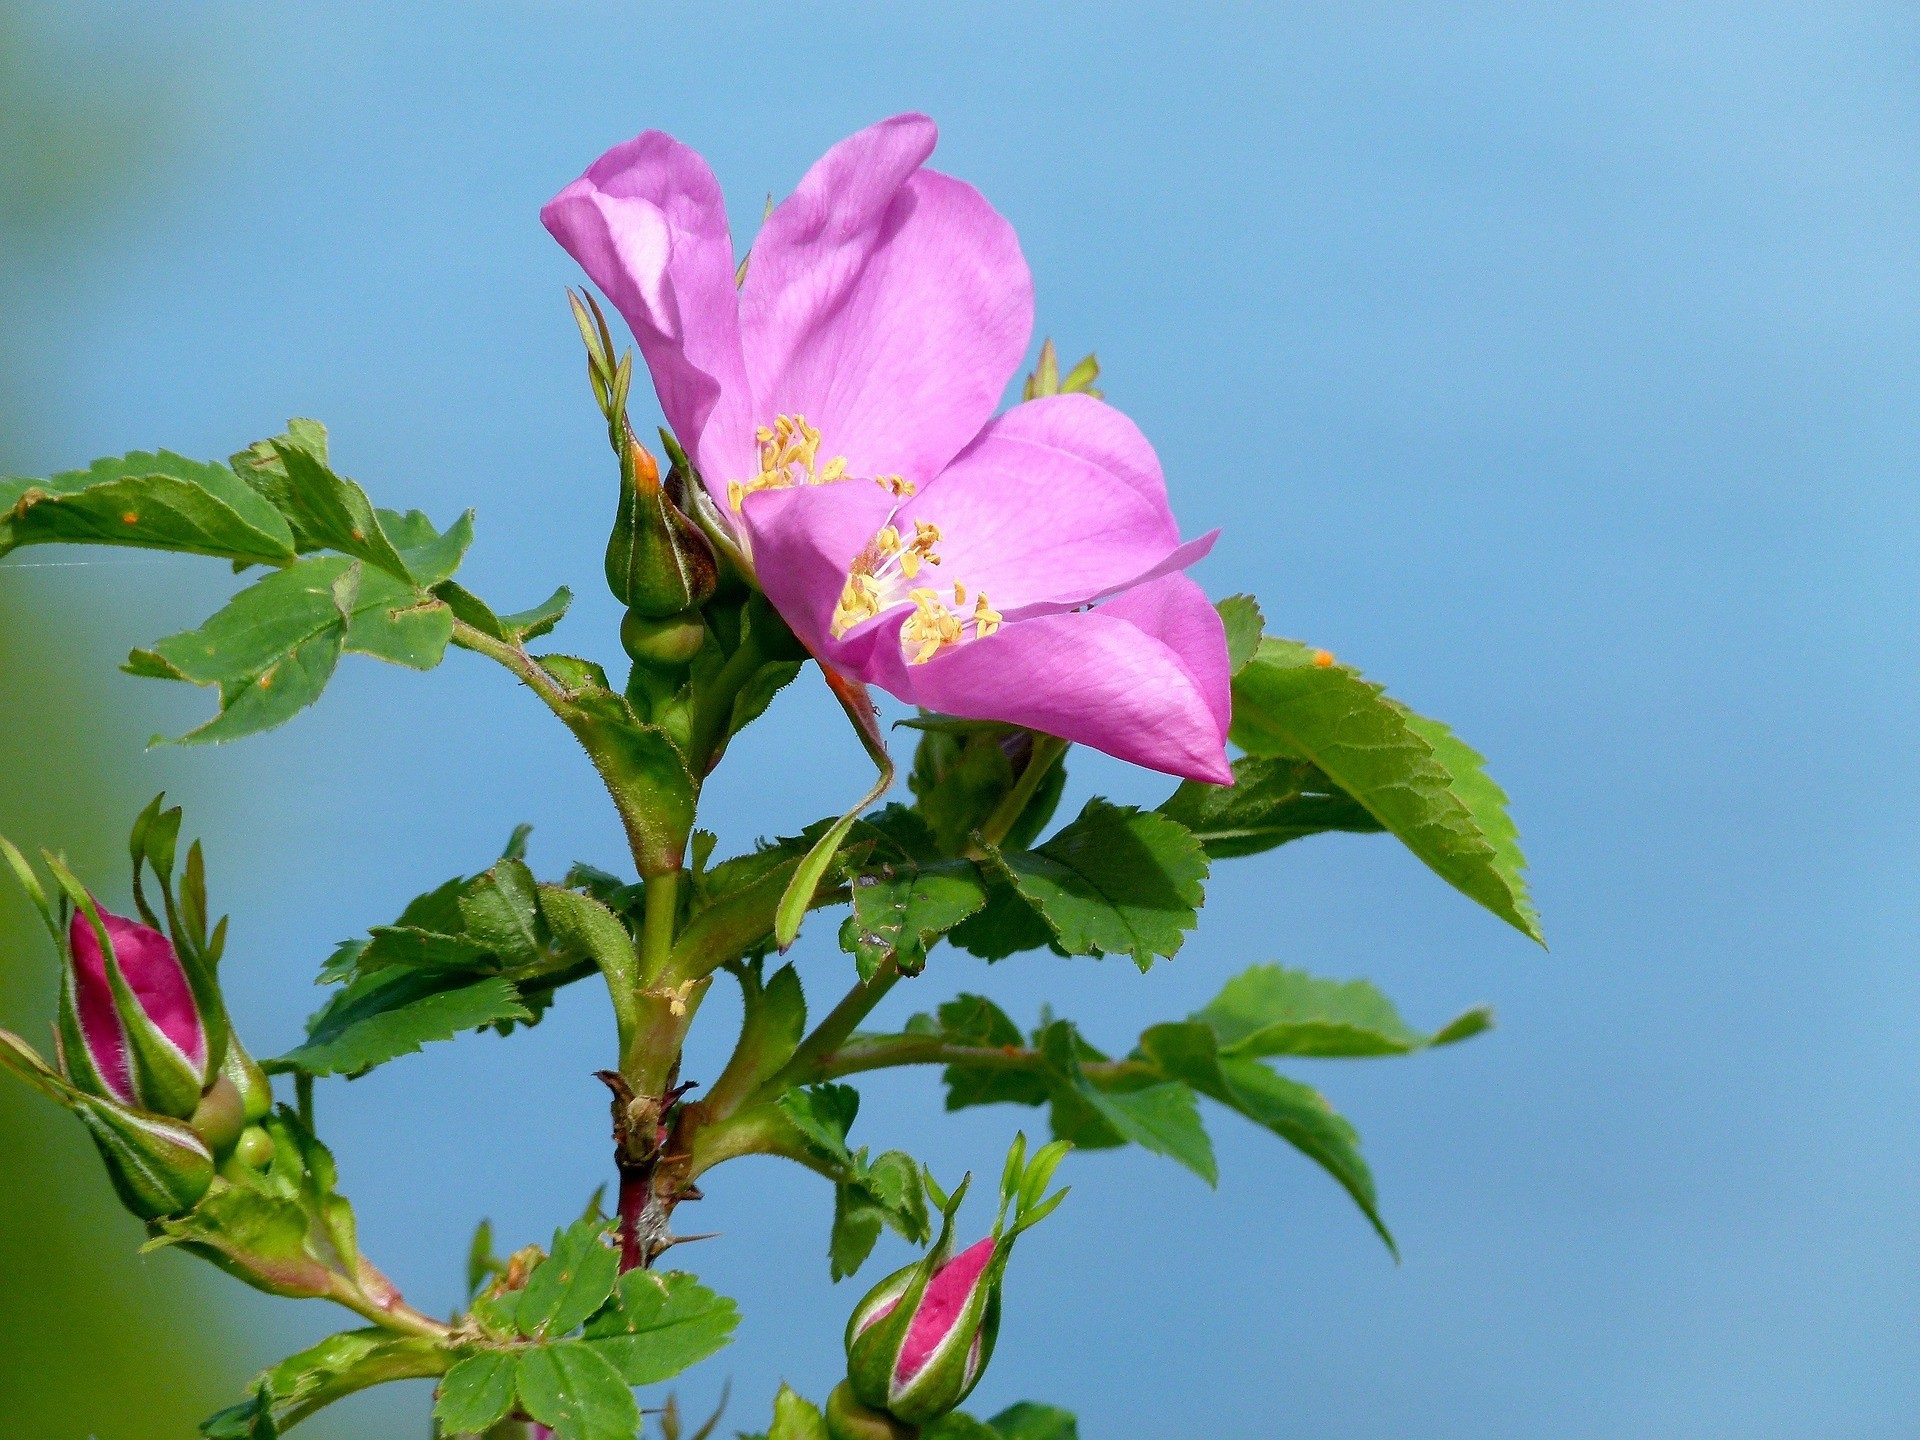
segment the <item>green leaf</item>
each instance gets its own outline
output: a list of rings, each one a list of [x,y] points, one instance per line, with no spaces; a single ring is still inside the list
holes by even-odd
[[[642,1386],[663,1382],[718,1352],[730,1342],[739,1320],[736,1303],[704,1287],[696,1278],[686,1273],[633,1270],[620,1277],[611,1303],[589,1321],[583,1336],[591,1348],[608,1360],[629,1385]]]
[[[1520,874],[1524,864],[1501,791],[1485,776],[1480,757],[1436,723],[1420,718],[1347,666],[1315,663],[1316,652],[1295,642],[1268,637],[1233,683],[1234,713],[1232,739],[1252,754],[1308,760],[1339,785],[1441,877],[1538,942],[1542,935]]]
[[[400,1335],[380,1328],[365,1328],[333,1335],[275,1365],[259,1378],[250,1400],[202,1423],[203,1434],[223,1440],[249,1440],[278,1433],[341,1398],[386,1382],[437,1376],[447,1369],[451,1356],[430,1338]]]
[[[1406,1054],[1434,1045],[1450,1044],[1491,1028],[1491,1012],[1484,1007],[1471,1009],[1430,1035],[1408,1027],[1391,1001],[1367,980],[1333,981],[1275,965],[1255,966],[1229,982],[1216,998],[1191,1018],[1214,1031],[1221,1055],[1256,1057],[1281,1056],[1356,1057]]]
[[[580,1326],[609,1299],[619,1272],[619,1256],[607,1243],[607,1224],[589,1217],[556,1234],[550,1255],[536,1266],[528,1278],[516,1307],[515,1322],[521,1333],[531,1339],[564,1336]]]
[[[1062,949],[1071,954],[1128,953],[1144,972],[1157,956],[1172,957],[1196,921],[1209,864],[1198,842],[1179,824],[1163,816],[1095,799],[1065,828],[1034,851],[993,851],[990,858],[1024,899],[1044,918]]]
[[[884,961],[892,960],[903,974],[916,975],[924,968],[928,947],[986,904],[986,888],[974,863],[961,859],[942,859],[933,833],[915,813],[893,805],[867,827],[877,840],[865,865],[851,880],[852,912],[842,930],[842,945],[854,955],[861,978],[870,978]]]
[[[88,468],[42,479],[0,478],[0,556],[17,547],[39,543],[68,542],[134,546],[209,555],[242,563],[281,564],[294,558],[293,537],[283,517],[225,466],[194,461],[166,451],[98,460]]]
[[[1225,626],[1231,674],[1237,676],[1255,656],[1263,634],[1264,620],[1258,603],[1254,596],[1242,594],[1228,597],[1218,602],[1216,607]]]
[[[640,1412],[630,1389],[615,1367],[592,1346],[581,1341],[564,1341],[521,1351],[518,1358],[517,1392],[522,1406],[535,1420],[553,1430],[558,1440],[634,1440],[640,1425]]]
[[[215,718],[180,738],[185,744],[228,740],[276,726],[316,700],[330,678],[344,648],[351,607],[356,604],[360,570],[340,557],[319,557],[269,575],[241,592],[201,627],[158,642],[151,651],[134,651],[126,668],[132,673],[218,687],[221,707]]]
[[[1381,822],[1310,762],[1291,758],[1251,756],[1234,761],[1235,785],[1228,787],[1189,781],[1182,784],[1158,809],[1188,829],[1211,859],[1239,857],[1262,852],[1308,835],[1334,831],[1360,833],[1381,831]]]
[[[864,1150],[855,1156],[851,1174],[836,1184],[835,1210],[829,1246],[831,1277],[835,1282],[856,1273],[870,1255],[883,1226],[893,1228],[912,1244],[924,1245],[930,1233],[920,1164],[903,1151],[886,1151],[868,1165]]]
[[[328,462],[326,431],[317,421],[290,420],[288,433],[258,443],[232,458],[238,476],[276,507],[289,523],[297,550],[330,549],[359,559],[410,587],[419,582],[387,533],[369,498],[357,484],[337,474]],[[429,584],[446,579],[446,574],[434,574]]]
[[[1048,923],[992,865],[986,867],[987,893],[986,905],[949,933],[952,944],[991,963],[1027,951],[1048,948],[1065,955]]]
[[[820,1410],[783,1383],[775,1398],[773,1422],[765,1440],[828,1440],[828,1430]]]
[[[508,1021],[528,1022],[533,1018],[512,981],[497,976],[474,980],[461,972],[439,973],[426,969],[392,968],[361,977],[339,993],[309,1021],[307,1041],[275,1062],[272,1068],[321,1075],[337,1074],[356,1075],[398,1057],[418,1051],[425,1043],[450,1039],[462,1032]]]
[[[1071,1413],[1056,1407],[1021,1401],[991,1418],[988,1424],[1004,1440],[1078,1440],[1077,1421]]]
[[[1055,1022],[1040,1033],[1038,1046],[1057,1082],[1083,1103],[1120,1137],[1183,1164],[1212,1185],[1217,1184],[1218,1170],[1209,1138],[1200,1120],[1192,1089],[1176,1080],[1132,1088],[1105,1087],[1094,1084],[1082,1070],[1078,1035],[1067,1022]]]
[[[1372,1176],[1360,1153],[1358,1135],[1316,1090],[1276,1073],[1254,1058],[1220,1055],[1211,1028],[1198,1021],[1153,1027],[1142,1036],[1142,1051],[1159,1069],[1279,1135],[1324,1168],[1348,1192],[1395,1256],[1396,1245],[1379,1212]]]
[[[961,1411],[953,1411],[923,1427],[920,1433],[920,1440],[999,1440],[998,1433],[979,1420]]]
[[[859,1092],[849,1085],[830,1083],[790,1090],[782,1094],[776,1103],[787,1119],[824,1159],[844,1165],[853,1163],[845,1140],[860,1108]]]
[[[340,556],[319,556],[300,561],[265,577],[240,592],[201,627],[158,642],[150,651],[134,651],[125,667],[129,673],[218,687],[221,709],[213,720],[181,737],[183,744],[229,740],[276,726],[319,698],[343,651],[349,649],[422,670],[439,663],[451,632],[451,615],[442,604]]]
[[[448,1435],[479,1434],[504,1418],[513,1407],[517,1375],[516,1357],[509,1351],[482,1350],[456,1363],[441,1383],[433,1412],[440,1431]]]
[[[491,1219],[481,1219],[470,1242],[465,1272],[467,1296],[470,1302],[491,1276],[501,1272],[502,1265],[494,1253],[494,1237]]]
[[[536,880],[521,860],[503,859],[463,888],[457,899],[464,937],[472,944],[515,965],[536,963],[548,945]]]

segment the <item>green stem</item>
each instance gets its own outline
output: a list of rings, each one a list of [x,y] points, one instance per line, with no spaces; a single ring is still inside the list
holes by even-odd
[[[652,985],[665,974],[673,951],[681,871],[671,871],[644,878],[643,909],[640,943],[640,980],[643,985]]]
[[[1034,1070],[1045,1068],[1046,1060],[1038,1051],[1015,1047],[985,1047],[962,1045],[933,1036],[899,1035],[853,1036],[814,1066],[816,1079],[831,1079],[866,1071],[920,1064],[958,1065],[975,1069]],[[1082,1062],[1081,1072],[1094,1081],[1138,1077],[1159,1078],[1159,1072],[1143,1061]]]
[[[901,977],[894,961],[887,960],[868,978],[857,983],[802,1042],[786,1065],[761,1087],[759,1094],[771,1097],[797,1085],[811,1083],[824,1077],[820,1068],[852,1035],[862,1020],[875,1008]]]
[[[690,731],[688,751],[699,770],[707,769],[721,741],[739,694],[769,659],[757,642],[758,638],[750,628],[739,647],[703,689],[697,700]]]
[[[977,829],[974,841],[968,848],[967,857],[978,861],[985,857],[987,847],[998,845],[1019,820],[1041,784],[1070,747],[1068,741],[1050,735],[1036,734],[1028,762],[1015,783]]]

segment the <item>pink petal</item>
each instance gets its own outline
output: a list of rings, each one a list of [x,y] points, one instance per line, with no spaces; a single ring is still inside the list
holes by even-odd
[[[733,252],[721,190],[708,165],[696,152],[660,131],[650,131],[610,150],[542,209],[542,221],[623,315],[638,341],[668,422],[716,493],[723,496],[725,478],[751,476],[757,469],[752,438],[754,407],[742,354]]]
[[[939,526],[941,562],[922,583],[940,590],[962,581],[970,592],[989,594],[995,608],[1010,617],[1035,604],[1077,606],[1126,586],[1159,569],[1180,544],[1153,450],[1131,421],[1098,401],[1076,396],[1068,408],[1046,401],[1026,403],[994,419],[940,477],[902,508],[903,531],[916,519]]]
[[[122,974],[149,1020],[196,1066],[206,1063],[206,1038],[187,979],[170,941],[156,930],[102,909],[100,913]],[[88,1049],[103,1078],[121,1099],[132,1099],[132,1083],[126,1044],[114,1003],[103,954],[91,924],[77,911],[70,922],[69,940],[74,959],[77,1011]]]
[[[753,246],[739,309],[747,366],[763,424],[777,413],[801,414],[822,433],[821,459],[844,455],[855,476],[898,474],[925,485],[972,439],[993,412],[1026,351],[1034,314],[1031,277],[1012,228],[970,185],[920,167],[933,150],[937,129],[924,115],[901,115],[867,128],[832,148],[770,217]]]
[[[1222,741],[1231,727],[1231,670],[1223,620],[1200,586],[1187,575],[1174,573],[1119,594],[1102,606],[1101,613],[1130,622],[1166,645],[1183,664],[1213,715]]]
[[[1181,575],[1154,581],[1096,608],[1013,621],[991,636],[955,644],[921,665],[907,665],[895,642],[876,644],[865,677],[903,699],[952,716],[1010,722],[1096,748],[1131,763],[1185,778],[1225,784],[1233,778],[1225,754],[1225,699],[1213,679],[1224,674],[1224,630],[1208,636],[1186,593],[1162,597],[1158,587],[1198,587]],[[1220,653],[1217,665],[1208,651],[1216,643]],[[898,635],[897,621],[882,633]]]
[[[872,626],[854,633],[851,645],[834,639],[828,628],[854,559],[888,521],[898,500],[879,486],[855,481],[758,492],[746,497],[742,516],[753,543],[756,572],[763,590],[809,651],[847,673],[857,673],[878,638]]]
[[[993,1255],[996,1242],[990,1235],[949,1261],[929,1281],[897,1357],[893,1383],[903,1385],[923,1368],[939,1345],[951,1331]]]

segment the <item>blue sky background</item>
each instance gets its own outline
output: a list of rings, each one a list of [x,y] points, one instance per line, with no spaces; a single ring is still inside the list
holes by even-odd
[[[535,211],[607,145],[659,125],[707,153],[746,224],[831,141],[895,110],[924,108],[944,126],[937,165],[978,185],[1016,225],[1037,278],[1041,325],[1071,355],[1098,348],[1110,393],[1157,442],[1187,531],[1226,527],[1200,578],[1217,593],[1257,590],[1274,629],[1332,649],[1482,748],[1512,796],[1553,950],[1542,954],[1378,837],[1329,837],[1219,868],[1204,929],[1147,978],[1123,964],[1029,958],[994,969],[945,951],[887,1014],[987,985],[1022,1019],[1048,998],[1110,1045],[1194,1007],[1256,960],[1377,979],[1419,1024],[1493,1002],[1495,1034],[1425,1058],[1299,1066],[1360,1126],[1406,1260],[1397,1268],[1329,1180],[1261,1132],[1219,1116],[1220,1190],[1140,1151],[1076,1158],[1069,1211],[1021,1244],[1001,1347],[977,1408],[1040,1397],[1080,1411],[1085,1435],[1373,1437],[1906,1437],[1920,1400],[1920,987],[1914,962],[1920,391],[1920,35],[1908,6],[1559,8],[1529,17],[1408,8],[1330,19],[1324,7],[674,6],[55,6],[42,22],[71,47],[76,95],[117,65],[158,67],[173,104],[165,170],[22,302],[43,469],[152,444],[219,456],[303,413],[332,426],[336,457],[385,504],[481,513],[469,581],[508,608],[571,582],[582,597],[555,644],[612,662],[617,611],[596,582],[612,484],[561,287],[576,278]],[[459,654],[426,678],[350,659],[320,706],[283,730],[216,753],[155,751],[125,813],[164,784],[202,821],[233,930],[235,1005],[257,1052],[295,1040],[326,951],[452,872],[483,867],[516,821],[533,821],[536,866],[621,862],[617,834],[567,737],[491,666]],[[541,1237],[605,1178],[605,1003],[580,988],[528,1037],[464,1040],[320,1096],[368,1248],[424,1306],[450,1307],[472,1222],[489,1213],[509,1244]],[[854,1288],[827,1284],[825,1185],[770,1160],[722,1170],[688,1224],[727,1232],[684,1258],[746,1310],[738,1344],[682,1387],[698,1409],[733,1375],[735,1422],[758,1426],[778,1379],[824,1394]],[[732,754],[707,808],[727,850],[843,807],[865,783],[864,760],[815,686],[802,685]],[[132,646],[199,621],[233,585],[215,565],[157,559],[15,574],[43,550],[0,565],[0,582],[103,615],[74,664],[103,674]],[[914,1150],[945,1174],[994,1165],[1025,1111],[943,1113],[932,1072],[870,1097],[855,1138]],[[53,766],[195,722],[202,696],[116,676],[112,704]],[[331,1317],[228,1290],[248,1368],[321,1331]],[[311,1434],[421,1433],[419,1389],[345,1405]],[[1081,759],[1073,789],[1152,801],[1163,785]],[[817,922],[799,952],[824,997],[849,968]],[[687,1073],[713,1071],[720,1002]]]

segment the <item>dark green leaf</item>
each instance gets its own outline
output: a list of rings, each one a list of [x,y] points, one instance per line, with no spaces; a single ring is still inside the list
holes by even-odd
[[[729,1342],[739,1321],[736,1303],[706,1288],[686,1273],[633,1270],[620,1277],[612,1302],[589,1322],[584,1333],[586,1342],[611,1363],[629,1385],[641,1386],[661,1383],[720,1351]]]
[[[984,906],[950,933],[952,943],[977,957],[993,962],[1031,950],[1050,948],[1064,955],[1046,919],[1009,883],[999,877],[999,872],[990,866],[986,868],[987,896]]]
[[[467,940],[486,951],[518,966],[539,960],[547,941],[535,879],[523,860],[503,859],[462,889],[457,902]]]
[[[585,1219],[556,1234],[550,1255],[536,1266],[528,1278],[516,1308],[515,1323],[523,1335],[533,1339],[564,1336],[580,1326],[606,1302],[618,1277],[619,1255],[607,1244],[607,1225],[603,1220]]]
[[[1214,1000],[1191,1018],[1214,1031],[1222,1055],[1260,1057],[1283,1055],[1338,1057],[1397,1055],[1464,1039],[1491,1027],[1491,1013],[1483,1008],[1468,1011],[1431,1035],[1418,1032],[1406,1024],[1391,1001],[1367,980],[1331,981],[1276,965],[1255,966],[1229,982]]]
[[[553,1430],[558,1440],[634,1440],[640,1425],[640,1412],[629,1387],[614,1366],[594,1347],[582,1341],[564,1341],[519,1352],[517,1390],[521,1404],[535,1420]]]
[[[660,873],[681,866],[686,837],[692,827],[696,787],[680,752],[665,729],[638,720],[624,698],[609,691],[587,686],[570,698],[568,724],[587,750],[612,792],[644,873]]]
[[[1485,775],[1480,758],[1442,726],[1418,717],[1348,666],[1316,663],[1316,652],[1298,643],[1267,637],[1255,657],[1234,680],[1233,740],[1251,753],[1310,761],[1357,801],[1442,877],[1537,941],[1542,937],[1520,873],[1524,864],[1502,794]]]
[[[890,958],[904,974],[916,974],[924,968],[928,946],[986,904],[986,888],[974,863],[963,859],[941,859],[937,841],[920,816],[894,805],[865,828],[876,838],[868,860],[851,878],[852,912],[842,931],[842,945],[854,955],[862,978],[868,978]]]
[[[40,479],[0,478],[0,556],[19,546],[60,541],[146,547],[210,555],[243,563],[282,564],[294,558],[293,537],[283,517],[225,466],[194,461],[166,451],[99,460],[87,469]]]
[[[1288,758],[1249,756],[1234,761],[1235,785],[1228,787],[1185,781],[1158,810],[1186,827],[1212,859],[1256,854],[1308,835],[1332,831],[1377,832],[1383,828],[1379,820],[1308,761]]]
[[[308,1041],[275,1062],[275,1068],[300,1070],[313,1075],[341,1074],[356,1075],[399,1056],[416,1052],[424,1043],[449,1039],[462,1032],[512,1020],[525,1022],[532,1019],[513,984],[502,976],[474,980],[460,972],[440,973],[425,969],[393,968],[364,976],[340,992],[309,1022]]]
[[[135,651],[126,667],[133,673],[219,687],[221,709],[214,719],[181,738],[184,742],[201,743],[231,739],[278,725],[317,699],[333,672],[345,644],[349,616],[357,599],[360,569],[340,557],[318,557],[269,575],[242,591],[200,628],[158,642],[151,651]]]
[[[1143,971],[1159,956],[1172,957],[1196,919],[1209,864],[1199,845],[1183,827],[1166,817],[1093,799],[1076,820],[1034,851],[994,852],[992,858],[1021,896],[1043,916],[1062,949],[1072,954],[1128,953]]]
[[[1008,1016],[987,998],[964,993],[941,1005],[936,1016],[918,1015],[910,1018],[905,1029],[912,1033],[936,1035],[950,1043],[979,1049],[1024,1048],[1025,1037]],[[1002,1102],[1038,1106],[1046,1104],[1053,1093],[1046,1078],[1033,1069],[988,1065],[971,1066],[952,1064],[943,1071],[948,1111]]]
[[[510,1351],[482,1350],[455,1364],[439,1387],[434,1413],[440,1431],[450,1436],[481,1433],[505,1417],[513,1407],[517,1374],[516,1358]]]

